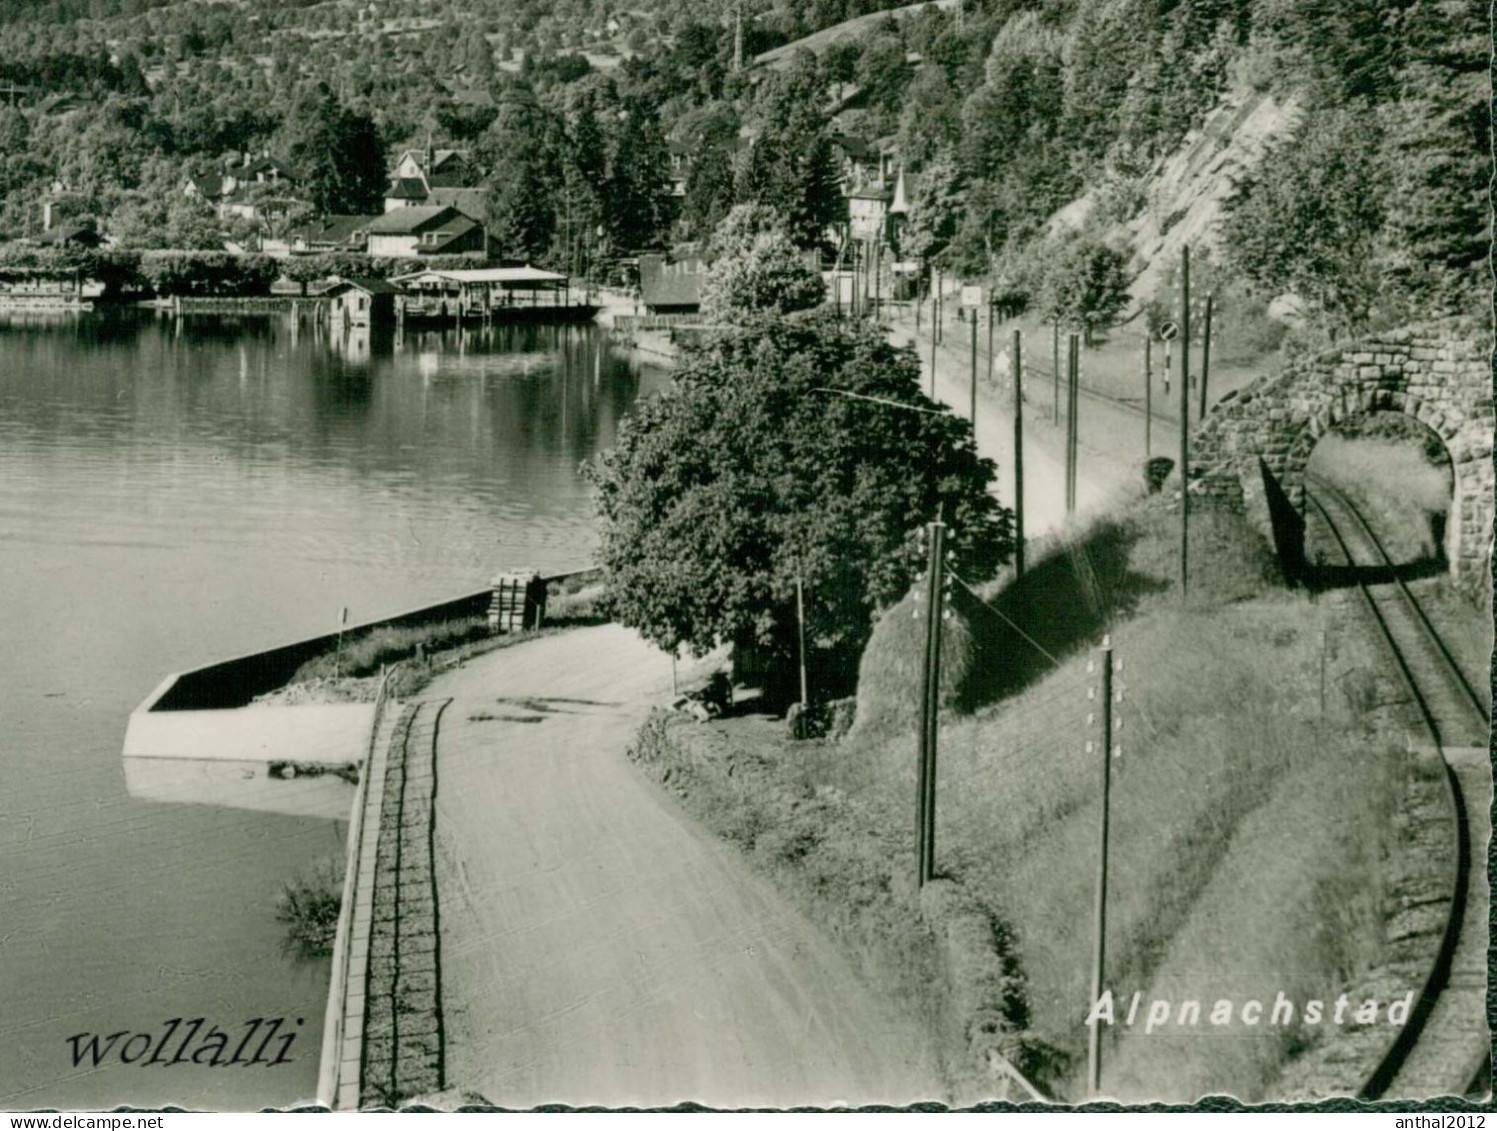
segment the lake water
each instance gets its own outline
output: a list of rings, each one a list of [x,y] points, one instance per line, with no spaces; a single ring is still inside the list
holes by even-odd
[[[343,605],[356,622],[472,590],[511,566],[557,571],[588,565],[595,541],[580,464],[609,443],[635,397],[664,383],[663,375],[614,353],[596,328],[501,328],[409,334],[401,341],[333,338],[280,317],[170,317],[130,313],[51,321],[0,321],[0,986],[0,1109],[128,1105],[240,1109],[310,1100],[315,1091],[328,964],[297,965],[283,954],[273,899],[287,877],[344,847],[346,824],[216,805],[155,803],[128,796],[119,754],[128,713],[168,672],[332,629]],[[237,1035],[251,1018],[303,1018],[287,1064],[269,1067],[73,1063],[72,1035],[157,1032],[176,1017],[205,1019]]]

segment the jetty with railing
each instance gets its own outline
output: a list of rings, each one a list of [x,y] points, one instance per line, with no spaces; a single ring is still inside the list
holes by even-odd
[[[546,323],[591,321],[601,306],[589,290],[573,286],[569,276],[529,266],[458,269],[427,269],[392,278],[390,282],[399,289],[392,307],[397,327],[412,323]]]
[[[77,271],[45,268],[6,267],[0,270],[0,312],[79,312],[92,310],[95,299],[103,288]]]

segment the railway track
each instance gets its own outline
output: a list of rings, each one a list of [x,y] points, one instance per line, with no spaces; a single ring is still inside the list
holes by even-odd
[[[1449,872],[1450,911],[1439,949],[1412,1016],[1363,1087],[1360,1098],[1425,1098],[1430,1096],[1483,1094],[1490,1090],[1490,1039],[1486,1016],[1489,887],[1484,862],[1490,831],[1491,770],[1489,756],[1490,712],[1387,553],[1375,530],[1351,499],[1333,485],[1313,476],[1306,482],[1306,499],[1342,552],[1408,692],[1412,707],[1411,722],[1443,764],[1456,828],[1457,852]]]

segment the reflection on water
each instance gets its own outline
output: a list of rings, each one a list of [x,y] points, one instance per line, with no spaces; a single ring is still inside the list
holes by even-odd
[[[342,605],[359,621],[479,588],[492,573],[518,563],[554,571],[587,564],[594,542],[580,464],[609,443],[635,396],[662,383],[661,374],[630,366],[593,327],[497,327],[352,337],[280,318],[106,315],[0,321],[0,833],[0,982],[6,993],[0,1056],[0,1107],[155,1105],[243,1108],[305,1100],[314,1092],[327,968],[289,963],[270,909],[282,881],[320,857],[342,852],[347,808],[347,783],[232,778],[233,766],[190,764],[126,783],[120,748],[128,712],[169,672],[333,629]],[[225,1029],[265,1015],[305,1018],[291,1064],[256,1070],[75,1064],[67,1038],[82,1032],[159,1029],[169,1018],[205,1016]]]

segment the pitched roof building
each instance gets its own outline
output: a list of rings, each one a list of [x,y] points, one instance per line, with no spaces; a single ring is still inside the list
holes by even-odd
[[[371,256],[406,257],[486,251],[485,229],[477,221],[450,206],[411,206],[391,210],[370,222],[367,250]]]
[[[396,162],[384,201],[385,212],[416,206],[453,206],[476,221],[483,221],[487,191],[476,183],[478,179],[469,162],[466,150],[428,148],[424,150],[405,150]]]
[[[650,313],[695,313],[700,309],[703,288],[709,268],[707,261],[699,257],[688,257],[673,263],[660,255],[642,255],[639,261],[641,301]]]
[[[322,218],[296,233],[293,239],[293,250],[308,252],[325,251],[339,251],[362,252],[367,246],[369,227],[379,217],[362,215],[340,215],[334,214]]]

